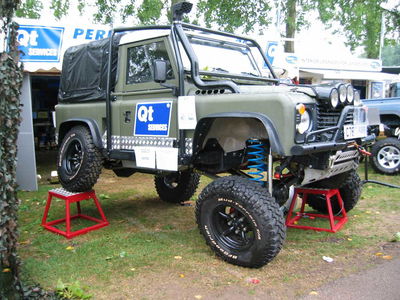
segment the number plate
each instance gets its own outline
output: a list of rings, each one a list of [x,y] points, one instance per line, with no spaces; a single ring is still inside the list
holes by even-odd
[[[356,125],[344,125],[344,139],[349,140],[347,139],[361,138],[367,136],[367,125],[365,124],[358,124]]]

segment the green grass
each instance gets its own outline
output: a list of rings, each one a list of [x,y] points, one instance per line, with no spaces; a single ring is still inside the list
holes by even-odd
[[[19,215],[20,233],[19,253],[23,260],[23,275],[26,280],[39,283],[47,288],[54,289],[58,281],[90,283],[89,293],[99,293],[98,289],[126,279],[154,278],[159,273],[170,272],[173,280],[179,280],[178,273],[193,274],[200,283],[208,282],[210,274],[218,274],[218,280],[209,285],[214,288],[242,282],[240,278],[248,276],[257,276],[278,284],[304,281],[307,285],[307,280],[296,267],[314,269],[324,255],[336,258],[356,256],[365,250],[390,240],[399,224],[384,223],[388,216],[397,216],[400,212],[400,191],[375,185],[365,186],[359,205],[349,213],[349,221],[342,230],[335,234],[323,232],[307,231],[289,228],[287,232],[287,239],[282,252],[271,264],[259,270],[253,270],[235,267],[217,259],[205,243],[198,231],[194,218],[194,202],[189,206],[172,205],[159,200],[154,190],[150,175],[135,175],[130,186],[114,184],[107,187],[98,186],[97,191],[102,207],[111,225],[70,240],[44,230],[40,225],[48,190],[55,186],[41,185],[38,192],[18,192],[21,203]],[[52,203],[50,219],[60,218],[64,217],[64,202],[59,200]],[[372,173],[371,179],[386,180],[398,185],[399,177],[382,176]],[[82,203],[83,212],[95,216],[96,211],[88,200]],[[328,221],[310,220],[319,227]],[[202,187],[210,180],[202,178]],[[67,250],[67,246],[72,246],[74,250]],[[255,292],[251,289],[247,291],[251,295]]]

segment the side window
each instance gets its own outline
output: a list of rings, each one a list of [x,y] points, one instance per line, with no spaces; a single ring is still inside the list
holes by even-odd
[[[152,64],[153,60],[158,59],[164,60],[170,62],[166,48],[164,42],[155,42],[149,44],[138,46],[128,48],[128,58],[127,69],[126,84],[131,84],[149,82],[153,80],[153,68]],[[170,64],[168,64],[167,77],[168,80],[174,78],[172,67]]]

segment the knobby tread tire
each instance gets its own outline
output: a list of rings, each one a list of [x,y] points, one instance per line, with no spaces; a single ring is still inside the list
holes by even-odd
[[[320,185],[319,188],[338,188],[344,204],[344,208],[347,213],[349,211],[355,207],[361,195],[362,189],[361,179],[355,170],[348,172],[347,177],[342,183],[335,186],[334,182],[330,182],[329,184],[325,185]],[[309,194],[307,201],[308,205],[314,209],[322,213],[328,213],[325,197],[321,195],[313,195]],[[337,196],[331,197],[332,210],[334,214],[340,213],[340,207],[337,200]]]
[[[191,171],[181,171],[179,175],[179,179],[177,187],[172,188],[166,185],[164,176],[155,176],[154,181],[155,187],[160,199],[166,202],[171,203],[181,203],[189,200],[195,193],[200,182],[200,175]]]
[[[252,268],[260,268],[272,260],[280,251],[286,236],[286,228],[283,214],[275,200],[266,190],[257,183],[250,181],[245,178],[237,176],[228,176],[216,180],[211,183],[203,190],[198,199],[195,210],[196,219],[200,232],[204,237],[210,248],[223,260],[236,265]],[[210,238],[205,226],[211,226],[205,220],[211,217],[203,214],[211,212],[207,209],[216,204],[220,198],[233,200],[243,206],[255,221],[260,232],[261,239],[255,241],[250,249],[246,249],[243,253],[238,252],[233,249],[229,249],[222,244],[215,245],[212,240],[217,240],[214,238]],[[235,254],[237,258],[232,257]]]
[[[84,126],[75,126],[66,134],[60,146],[57,163],[57,168],[60,182],[64,189],[73,192],[83,192],[91,190],[96,183],[100,175],[103,164],[103,158],[101,153],[95,145],[91,134],[88,128]],[[69,178],[62,169],[61,161],[67,149],[63,146],[73,134],[80,140],[81,144],[82,143],[84,155],[81,167],[74,178]]]
[[[390,137],[391,138],[386,138],[382,140],[377,141],[371,148],[371,160],[370,158],[371,165],[375,171],[381,174],[390,175],[395,175],[400,173],[400,165],[394,168],[385,168],[379,164],[378,160],[377,159],[378,153],[383,147],[388,146],[392,146],[398,148],[400,151],[400,140],[396,138]]]

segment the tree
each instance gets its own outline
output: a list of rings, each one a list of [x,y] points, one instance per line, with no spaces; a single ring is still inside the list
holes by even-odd
[[[383,9],[382,6],[388,3],[388,0],[365,0],[361,1],[357,0],[318,0],[318,10],[322,21],[330,27],[335,23],[331,21],[336,19],[341,26],[341,30],[336,30],[337,33],[343,31],[347,39],[347,45],[354,51],[356,47],[363,46],[367,58],[379,58],[382,21],[382,13],[387,12],[386,18],[384,17],[386,28],[386,43],[393,43],[396,38],[398,39],[400,24],[400,14],[395,8],[393,11]]]
[[[202,15],[207,26],[211,28],[211,25],[216,24],[220,30],[231,32],[233,32],[239,28],[245,33],[252,32],[256,25],[261,28],[271,24],[270,12],[272,8],[268,3],[268,1],[235,0],[200,0],[198,4],[198,18]]]

